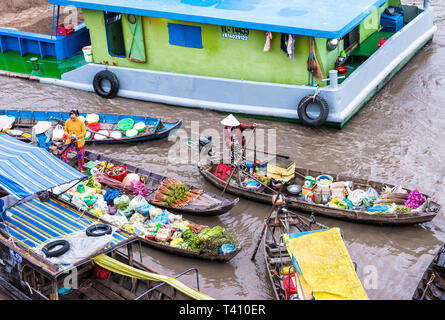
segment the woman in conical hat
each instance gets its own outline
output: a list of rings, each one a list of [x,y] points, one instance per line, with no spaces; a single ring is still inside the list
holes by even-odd
[[[233,163],[233,154],[234,138],[235,138],[242,143],[242,147],[245,148],[246,140],[242,132],[247,129],[253,129],[257,127],[256,123],[249,125],[241,123],[231,114],[221,121],[221,124],[224,125],[223,134],[224,139],[226,143],[227,147],[231,148],[231,157]]]
[[[33,135],[37,141],[37,146],[49,151],[51,146],[51,140],[52,133],[51,122],[47,121],[40,121],[34,126],[33,131]]]

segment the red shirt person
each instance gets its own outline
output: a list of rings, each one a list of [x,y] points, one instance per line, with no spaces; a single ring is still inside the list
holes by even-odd
[[[253,129],[258,126],[256,123],[249,125],[240,122],[231,114],[221,121],[221,124],[224,125],[223,136],[227,146],[232,148],[234,141],[235,136],[237,140],[242,142],[242,146],[245,147],[246,141],[242,131],[249,129]]]

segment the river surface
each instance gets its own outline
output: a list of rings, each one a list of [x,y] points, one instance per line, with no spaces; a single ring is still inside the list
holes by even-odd
[[[298,166],[329,172],[342,172],[350,176],[368,177],[373,180],[397,184],[429,194],[443,206],[445,202],[445,129],[445,109],[445,32],[443,28],[445,17],[445,2],[437,0],[431,2],[435,9],[437,30],[434,39],[401,70],[342,130],[327,128],[308,128],[298,124],[241,118],[242,122],[257,122],[262,129],[276,129],[278,153],[294,156]],[[328,226],[341,228],[352,259],[358,264],[357,272],[370,299],[410,299],[422,275],[439,247],[445,240],[445,222],[443,211],[431,222],[420,225],[400,227],[382,227],[356,224],[320,217],[316,220]],[[267,277],[262,249],[257,253],[254,263],[250,259],[257,242],[264,218],[272,206],[241,199],[239,203],[231,212],[215,217],[186,217],[197,222],[210,225],[222,225],[237,238],[243,250],[228,263],[216,263],[180,257],[143,247],[143,259],[146,264],[164,274],[173,276],[189,268],[199,268],[200,290],[217,299],[273,299],[273,294]],[[190,136],[192,121],[199,121],[200,131],[210,128],[221,130],[220,120],[225,116],[217,112],[172,106],[119,98],[105,100],[92,93],[41,84],[23,80],[0,77],[0,106],[4,109],[66,111],[75,108],[88,113],[114,113],[160,117],[167,121],[183,119],[185,132]],[[146,169],[181,180],[218,194],[221,192],[208,184],[200,175],[193,163],[183,164],[170,163],[167,156],[177,142],[164,139],[145,143],[87,147],[93,151],[103,153]],[[193,285],[193,276],[185,276],[184,282]]]

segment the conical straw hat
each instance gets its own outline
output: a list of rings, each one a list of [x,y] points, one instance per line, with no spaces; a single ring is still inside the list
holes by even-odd
[[[50,127],[51,129],[51,122],[49,121],[39,121],[35,126],[35,134],[40,134],[46,132]]]
[[[230,115],[226,117],[226,118],[221,121],[221,124],[225,126],[230,126],[235,127],[241,124],[240,123],[231,113]]]

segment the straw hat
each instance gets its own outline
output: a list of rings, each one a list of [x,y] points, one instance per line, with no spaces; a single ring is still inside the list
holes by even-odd
[[[35,126],[35,134],[40,134],[45,132],[49,129],[51,128],[51,122],[49,121],[39,121]]]
[[[240,125],[240,122],[231,114],[224,119],[221,122],[222,125],[227,126],[235,127]]]

